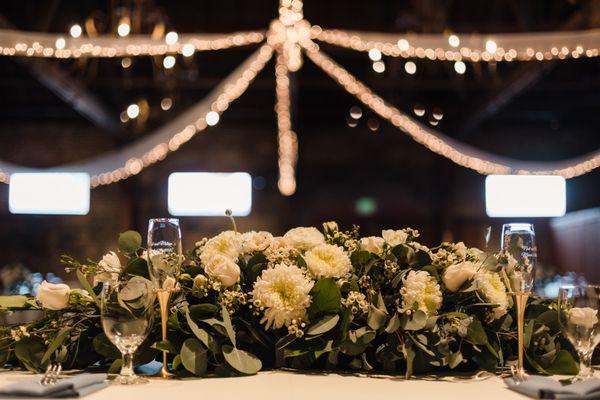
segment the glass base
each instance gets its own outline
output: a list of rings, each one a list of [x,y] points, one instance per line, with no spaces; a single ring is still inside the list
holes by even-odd
[[[136,375],[117,375],[111,382],[112,384],[121,385],[129,385],[144,384],[150,382],[147,378]]]

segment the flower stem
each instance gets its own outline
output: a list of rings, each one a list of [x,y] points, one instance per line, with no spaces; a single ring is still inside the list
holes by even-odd
[[[230,220],[233,226],[233,229],[236,233],[237,231],[237,226],[234,218],[232,215],[232,211],[231,209],[227,209],[225,212],[226,215]]]

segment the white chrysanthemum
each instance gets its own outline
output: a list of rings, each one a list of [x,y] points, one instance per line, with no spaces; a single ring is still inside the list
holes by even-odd
[[[314,282],[306,276],[304,272],[298,267],[294,265],[287,265],[282,263],[263,271],[254,284],[254,288],[251,293],[253,297],[253,303],[258,306],[265,308],[264,315],[260,323],[266,323],[265,329],[272,327],[277,329],[283,326],[289,326],[292,320],[304,318],[311,301],[309,293],[313,286]]]
[[[234,261],[236,261],[242,251],[242,243],[241,234],[233,231],[225,231],[208,240],[202,249],[200,256],[201,261],[205,266],[209,263],[211,259],[218,255],[224,256]]]
[[[318,279],[323,278],[339,278],[350,272],[351,266],[351,260],[341,247],[334,245],[326,244],[322,244],[306,252],[304,256],[308,269],[313,276]]]
[[[289,230],[284,236],[284,238],[288,244],[302,251],[306,251],[312,249],[312,248],[325,243],[325,238],[323,234],[314,227],[299,227]]]
[[[273,236],[270,232],[262,231],[257,232],[255,231],[252,231],[242,234],[242,247],[244,253],[249,253],[259,251],[264,251],[270,245],[273,240]]]
[[[436,315],[439,308],[441,307],[443,299],[441,289],[435,278],[425,271],[410,271],[407,276],[403,279],[403,286],[400,291],[402,298],[402,308],[405,310],[420,310],[426,313],[428,317]]]
[[[481,270],[475,274],[474,280],[475,280],[479,292],[487,302],[499,305],[492,309],[492,316],[494,320],[506,315],[509,304],[508,296],[505,284],[503,282],[499,274],[486,270]]]

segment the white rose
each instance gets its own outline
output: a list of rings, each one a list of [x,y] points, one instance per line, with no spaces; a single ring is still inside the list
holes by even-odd
[[[284,236],[284,238],[288,244],[302,251],[306,251],[311,249],[321,244],[325,244],[325,239],[322,233],[313,227],[299,227],[289,230]]]
[[[265,250],[272,243],[273,237],[271,233],[264,231],[253,231],[242,234],[242,248],[244,253],[248,253]]]
[[[240,274],[240,268],[234,261],[227,257],[222,255],[215,255],[205,266],[205,270],[208,275],[220,281],[224,287],[229,287],[235,284],[239,280]]]
[[[36,296],[36,300],[45,308],[52,310],[60,310],[65,308],[68,306],[70,293],[70,287],[65,284],[53,284],[44,280],[39,286]]]
[[[361,249],[375,254],[381,254],[383,250],[384,242],[385,242],[383,238],[374,236],[367,237],[361,238],[359,244]]]
[[[447,289],[455,293],[467,280],[472,279],[477,271],[476,266],[471,262],[466,261],[461,263],[450,266],[444,270],[443,274],[442,279]]]
[[[587,328],[587,329],[591,329],[598,323],[597,310],[587,307],[580,308],[578,307],[573,307],[569,312],[568,317],[570,323]]]
[[[408,238],[408,234],[403,230],[382,230],[382,236],[387,244],[393,247],[405,243]]]
[[[121,273],[122,268],[119,257],[115,252],[111,251],[103,256],[102,260],[98,264],[105,272],[112,273]]]
[[[455,253],[462,259],[464,259],[467,255],[468,249],[464,243],[465,242],[459,242],[455,244]]]

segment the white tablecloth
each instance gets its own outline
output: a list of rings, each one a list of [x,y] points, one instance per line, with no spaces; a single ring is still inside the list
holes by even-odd
[[[462,379],[447,377],[436,378],[430,377],[407,380],[385,376],[367,376],[328,374],[303,374],[281,371],[274,372],[262,372],[255,376],[226,378],[209,378],[189,380],[164,380],[153,378],[147,384],[132,386],[124,386],[114,385],[85,397],[86,400],[224,400],[228,399],[239,400],[396,400],[445,400],[458,399],[462,400],[525,399],[525,397],[507,389],[501,379],[494,376],[475,379]],[[20,372],[0,372],[0,386],[24,379],[31,379],[33,375]]]

